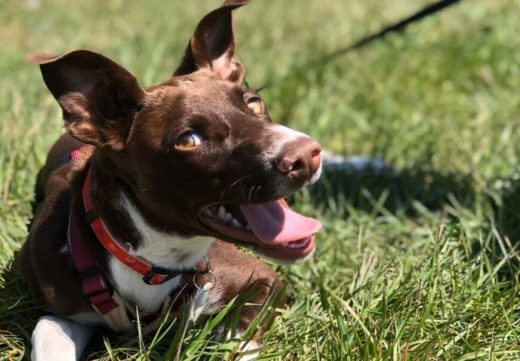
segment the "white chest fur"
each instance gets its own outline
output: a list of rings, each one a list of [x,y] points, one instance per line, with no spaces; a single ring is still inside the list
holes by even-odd
[[[192,268],[206,253],[213,240],[207,237],[200,237],[184,238],[177,235],[160,232],[150,226],[143,218],[139,211],[126,196],[122,194],[122,202],[136,228],[141,233],[141,244],[137,249],[130,248],[129,254],[142,257],[155,265],[172,269]],[[159,285],[148,285],[143,282],[142,276],[113,257],[109,261],[109,267],[116,291],[125,299],[139,307],[140,312],[154,312],[161,306],[164,300],[179,283],[180,276]]]

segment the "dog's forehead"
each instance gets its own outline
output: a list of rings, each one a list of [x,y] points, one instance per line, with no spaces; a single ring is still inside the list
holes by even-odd
[[[243,103],[243,95],[245,90],[239,86],[231,82],[218,79],[212,73],[202,70],[189,75],[172,78],[165,82],[146,89],[148,96],[150,105],[155,106],[160,106],[161,104],[182,103],[183,106],[187,106],[192,110],[198,110],[202,111],[211,109],[220,112],[225,111],[226,107],[233,108],[239,103]]]

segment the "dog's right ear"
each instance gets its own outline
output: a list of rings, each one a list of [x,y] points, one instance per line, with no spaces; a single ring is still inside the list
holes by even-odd
[[[71,135],[81,141],[98,146],[108,146],[119,151],[124,147],[132,126],[135,113],[139,110],[144,94],[137,81],[127,70],[111,60],[99,54],[83,50],[79,50],[59,57],[55,57],[39,54],[30,56],[30,61],[39,63],[45,83],[62,108],[66,128]]]
[[[202,68],[210,70],[221,79],[230,81],[241,84],[244,78],[245,71],[243,66],[235,55],[235,46],[232,22],[232,11],[237,8],[248,3],[248,0],[226,0],[221,7],[208,13],[199,23],[187,47],[183,60],[174,73],[175,76],[188,74]]]

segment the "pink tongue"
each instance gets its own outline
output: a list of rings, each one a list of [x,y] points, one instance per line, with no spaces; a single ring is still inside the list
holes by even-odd
[[[281,201],[257,205],[240,205],[240,209],[255,235],[263,242],[273,244],[300,240],[308,237],[320,230],[321,224],[318,220],[301,215],[282,205]]]

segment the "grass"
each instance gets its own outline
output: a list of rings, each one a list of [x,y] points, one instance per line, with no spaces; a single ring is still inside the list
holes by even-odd
[[[515,13],[519,0],[467,0],[402,32],[303,72],[293,73],[294,69],[418,9],[429,1],[258,0],[235,13],[239,56],[249,70],[248,81],[253,88],[275,79],[275,84],[262,92],[273,118],[313,135],[328,149],[341,154],[380,157],[393,166],[395,171],[352,174],[330,171],[318,185],[297,195],[293,201],[298,209],[319,216],[325,224],[314,259],[302,265],[277,268],[291,302],[264,337],[263,360],[520,360],[519,257],[517,247],[520,234],[520,96],[520,24]],[[3,50],[0,63],[0,263],[4,269],[0,284],[0,361],[28,358],[30,331],[42,309],[28,299],[26,288],[11,265],[13,256],[26,236],[35,174],[44,161],[46,152],[61,130],[60,110],[43,85],[37,68],[22,61],[26,53],[36,49],[59,53],[78,48],[96,49],[128,67],[145,86],[164,79],[172,72],[198,19],[219,1],[199,0],[196,6],[182,2],[95,1],[87,2],[53,0],[33,9],[37,1],[0,0],[0,41]],[[211,337],[216,321],[212,318],[189,330],[183,340],[178,335],[184,320],[178,319],[141,344],[133,335],[113,336],[93,346],[90,359],[162,360],[180,350],[184,360],[232,358],[237,349],[237,340],[217,344]],[[241,300],[225,312],[231,323]]]

